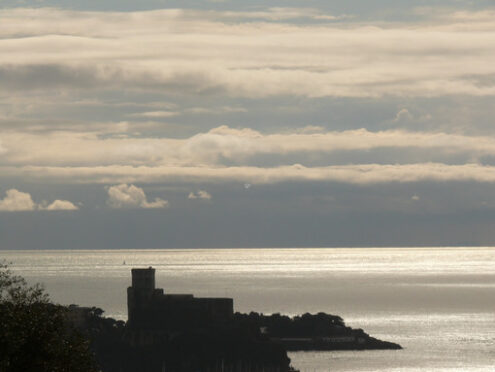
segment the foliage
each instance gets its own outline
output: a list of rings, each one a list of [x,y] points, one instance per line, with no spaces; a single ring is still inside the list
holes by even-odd
[[[19,371],[30,372],[69,372],[91,372],[97,370],[87,341],[80,333],[73,329],[67,319],[67,308],[62,306],[51,303],[48,296],[40,285],[28,285],[24,278],[13,274],[4,262],[0,262],[0,372],[15,372]]]
[[[248,327],[255,332],[260,329],[264,329],[269,337],[322,337],[326,336],[351,333],[352,329],[346,326],[342,318],[338,316],[324,313],[311,314],[307,313],[300,316],[291,317],[277,313],[269,315],[260,314],[252,311],[250,314],[235,313],[235,320],[244,327]]]

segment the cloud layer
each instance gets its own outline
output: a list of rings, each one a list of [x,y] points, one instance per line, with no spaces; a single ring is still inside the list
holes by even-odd
[[[94,133],[55,132],[50,134],[7,133],[3,137],[8,145],[5,153],[0,159],[3,165],[0,169],[5,177],[72,183],[124,183],[109,189],[111,206],[131,206],[147,208],[164,207],[167,202],[158,198],[155,202],[147,202],[143,190],[127,183],[138,182],[210,182],[233,181],[245,183],[272,183],[290,181],[333,181],[363,184],[387,182],[448,181],[464,181],[493,182],[493,166],[483,165],[477,160],[487,156],[495,156],[495,140],[490,137],[474,136],[436,132],[411,132],[400,130],[372,132],[365,129],[336,132],[313,128],[308,132],[307,128],[288,132],[265,134],[248,128],[238,129],[223,126],[184,139],[168,138],[103,138]],[[413,150],[417,157],[422,154],[423,162],[398,162],[393,159],[387,163],[373,161],[374,151],[394,151]],[[429,160],[433,155],[437,157],[443,154],[446,158],[459,155],[462,163],[446,164]],[[352,154],[365,153],[368,160],[365,164],[352,164]],[[350,156],[349,164],[330,164],[335,155]]]
[[[182,183],[186,182],[197,183],[212,182],[210,183],[235,182],[254,184],[271,184],[281,182],[337,182],[363,185],[385,183],[403,183],[428,181],[443,182],[454,181],[495,182],[495,167],[476,164],[450,165],[438,163],[423,163],[419,164],[371,164],[316,167],[306,167],[300,164],[267,168],[253,167],[148,167],[115,166],[101,167],[25,167],[17,168],[1,167],[0,171],[6,176],[21,176],[27,179],[47,182],[83,183],[147,182]],[[167,202],[158,198],[153,202],[142,202],[143,196],[140,188],[125,185],[113,186],[109,200],[110,206],[121,207],[130,206],[148,208],[160,208],[167,206]]]
[[[494,95],[495,91],[495,12],[487,2],[472,4],[443,0],[428,8],[401,1],[391,10],[385,2],[311,2],[312,8],[276,8],[236,2],[216,3],[174,1],[152,6],[195,6],[217,10],[171,9],[129,12],[134,7],[146,8],[149,4],[63,4],[67,7],[98,7],[106,11],[83,11],[42,7],[9,9],[9,1],[0,11],[0,183],[8,190],[0,199],[0,211],[37,211],[32,213],[0,213],[0,234],[3,246],[27,248],[150,247],[241,246],[367,244],[460,244],[493,242],[495,163]],[[53,213],[48,211],[84,209],[79,213]],[[44,201],[42,194],[65,196]]]
[[[3,164],[19,166],[24,165],[94,166],[111,164],[144,165],[183,165],[200,164],[221,165],[223,160],[242,162],[259,155],[328,154],[345,151],[368,151],[376,149],[413,149],[419,151],[433,150],[450,154],[461,153],[469,154],[473,158],[489,155],[495,157],[495,138],[484,136],[471,136],[441,132],[414,132],[403,130],[389,130],[374,132],[365,129],[342,131],[326,131],[321,128],[316,132],[305,133],[305,128],[289,132],[263,134],[250,128],[236,129],[225,126],[221,126],[204,133],[200,133],[184,139],[143,137],[135,138],[125,136],[110,138],[101,136],[97,133],[58,132],[37,134],[17,132],[6,132],[0,136],[9,145],[5,147],[5,152],[0,158]]]
[[[349,97],[418,96],[435,96],[459,94],[478,96],[495,94],[495,22],[492,12],[436,14],[436,24],[424,20],[411,24],[389,23],[364,24],[350,21],[333,23],[335,16],[308,9],[277,8],[259,12],[223,12],[170,9],[141,12],[85,12],[43,8],[39,9],[0,9],[0,49],[3,57],[0,66],[0,89],[11,91],[21,90],[70,89],[159,90],[183,94],[199,93],[220,94],[236,97],[260,97],[292,95],[312,97],[339,96]],[[315,23],[278,23],[269,22],[304,18],[323,21]]]
[[[469,180],[491,182],[491,158],[495,157],[495,141],[493,137],[466,135],[464,131],[447,130],[387,129],[330,130],[314,126],[288,130],[279,122],[276,130],[264,131],[246,126],[225,125],[221,118],[216,126],[199,130],[204,115],[248,114],[249,109],[239,103],[241,99],[299,97],[310,100],[316,97],[370,97],[385,100],[390,97],[492,96],[495,92],[495,23],[492,11],[466,12],[418,9],[414,22],[366,22],[307,8],[269,8],[252,11],[210,11],[171,9],[136,12],[94,12],[37,8],[0,9],[0,48],[3,57],[0,63],[0,91],[9,92],[0,101],[0,166],[5,177],[71,183],[123,184],[111,189],[110,205],[158,208],[167,205],[165,200],[147,201],[143,191],[127,183],[164,181],[272,183],[289,181],[333,181],[364,184],[382,182],[414,182],[424,180]],[[46,107],[45,93],[75,98],[82,92],[94,94],[93,102],[81,100],[77,104],[100,105],[99,94],[113,97],[114,110],[134,104],[133,111],[123,115],[129,122],[102,122],[80,117],[66,123],[59,118],[43,123],[33,117],[27,127],[22,115],[34,106]],[[123,96],[135,94],[152,95],[158,92],[189,99],[194,103],[198,97],[223,97],[215,108],[198,104],[186,107],[170,102],[123,102]],[[196,131],[190,135],[162,134],[163,127],[185,115],[196,115]],[[414,117],[407,108],[401,106],[388,124],[398,126]],[[406,159],[395,155],[407,151],[415,154]]]

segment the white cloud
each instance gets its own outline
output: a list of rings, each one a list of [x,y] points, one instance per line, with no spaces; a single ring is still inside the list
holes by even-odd
[[[417,195],[413,195],[411,198],[411,200],[415,201],[419,201],[420,199],[421,198]]]
[[[137,117],[150,118],[164,118],[173,117],[179,115],[179,113],[178,112],[168,111],[150,111],[148,112],[136,113],[129,116]]]
[[[307,18],[315,20],[335,21],[335,20],[344,18],[347,16],[335,16],[328,14],[324,14],[321,9],[296,7],[293,8],[289,7],[270,7],[265,10],[259,11],[225,11],[213,13],[216,18],[249,19],[261,19],[269,21],[285,21],[294,19]]]
[[[439,182],[462,181],[495,183],[495,167],[475,164],[450,165],[439,163],[418,163],[414,164],[367,164],[318,167],[306,167],[299,164],[266,168],[256,167],[176,167],[172,166],[154,167],[111,166],[105,167],[0,167],[0,172],[7,177],[17,176],[26,179],[61,181],[68,183],[107,183],[158,182],[179,183],[186,182],[209,183],[236,182],[254,184],[271,184],[281,182],[337,182],[364,185],[387,183],[401,183],[431,181]],[[109,188],[109,205],[117,207],[164,207],[168,204],[165,200],[157,199],[152,203],[144,202],[142,189],[136,187],[133,193],[126,189],[134,187],[123,184]]]
[[[56,200],[51,203],[51,204],[45,206],[40,204],[39,209],[42,210],[50,211],[61,210],[76,210],[80,209],[76,205],[69,201],[65,200]]]
[[[188,196],[188,199],[198,199],[207,200],[211,200],[212,198],[211,194],[206,191],[202,190],[200,190],[195,193],[196,192],[190,192]]]
[[[82,166],[87,167],[117,165],[148,166],[162,166],[221,165],[223,160],[227,159],[243,164],[253,156],[262,155],[266,156],[311,154],[317,156],[342,151],[365,151],[382,148],[393,149],[409,148],[418,151],[434,150],[438,153],[452,154],[457,153],[467,154],[473,159],[486,155],[495,156],[495,138],[487,136],[471,136],[441,132],[415,132],[400,130],[389,130],[374,132],[364,129],[341,131],[331,131],[296,129],[293,133],[285,132],[264,134],[249,128],[236,129],[225,126],[221,126],[204,133],[200,133],[184,139],[175,138],[117,137],[108,138],[100,136],[96,133],[73,132],[33,133],[5,132],[2,137],[8,151],[2,158],[4,165],[21,166],[25,165],[40,166]]]
[[[56,200],[49,204],[45,202],[39,204],[35,203],[29,193],[22,192],[16,189],[10,189],[6,191],[6,197],[0,201],[0,211],[28,211],[41,210],[45,211],[68,210],[77,210],[79,208],[71,202],[66,200]]]
[[[143,189],[133,185],[122,184],[108,187],[108,197],[107,204],[113,208],[166,208],[168,205],[168,201],[158,198],[151,202],[148,201]]]
[[[33,201],[31,196],[29,193],[25,193],[15,189],[11,189],[6,191],[6,197],[0,201],[0,211],[31,211],[36,209],[36,205]]]

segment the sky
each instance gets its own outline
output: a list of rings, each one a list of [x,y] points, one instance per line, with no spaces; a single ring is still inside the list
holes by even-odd
[[[157,0],[139,1],[0,1],[0,249],[77,249],[238,247],[414,246],[495,245],[495,7],[492,1],[437,0],[433,1],[227,1]]]

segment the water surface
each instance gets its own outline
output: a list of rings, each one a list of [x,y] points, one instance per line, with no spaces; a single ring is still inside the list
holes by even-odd
[[[53,300],[65,304],[76,303],[104,308],[106,315],[126,319],[126,289],[130,284],[130,268],[152,266],[157,269],[157,285],[169,293],[192,293],[198,296],[232,296],[236,311],[296,314],[322,311],[342,316],[349,325],[364,329],[374,336],[401,344],[405,349],[400,351],[332,352],[290,353],[294,366],[306,371],[494,371],[495,349],[495,274],[493,268],[495,253],[494,248],[350,248],[346,249],[324,248],[306,249],[235,249],[74,251],[1,251],[0,256],[12,262],[13,269],[33,282],[44,283]]]

